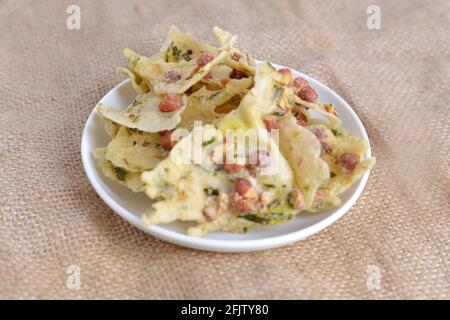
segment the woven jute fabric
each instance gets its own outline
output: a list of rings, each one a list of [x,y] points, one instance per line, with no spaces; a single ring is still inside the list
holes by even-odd
[[[355,299],[450,298],[449,124],[450,120],[450,7],[448,1],[234,1],[0,1],[0,147],[0,298],[124,298],[163,299],[236,298],[310,299],[319,298]],[[318,79],[336,91],[354,108],[366,127],[377,162],[362,196],[345,216],[320,233],[290,246],[261,252],[230,254],[197,251],[176,246],[157,239],[129,225],[104,204],[92,188],[84,172],[80,155],[81,134],[87,117],[99,100],[123,78],[114,68],[126,64],[121,52],[126,46],[149,56],[158,49],[172,24],[212,43],[211,28],[218,25],[239,35],[238,46],[258,59],[267,59],[302,71]],[[66,26],[67,6],[77,4],[81,11],[81,30],[69,30]],[[381,9],[381,29],[367,28],[367,7],[373,3]],[[67,284],[71,265],[79,266],[81,285],[78,290]]]

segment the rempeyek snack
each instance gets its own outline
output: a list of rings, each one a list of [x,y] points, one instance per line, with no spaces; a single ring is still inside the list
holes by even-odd
[[[149,208],[143,215],[143,221],[148,224],[170,223],[177,220],[195,223],[187,230],[190,235],[201,236],[214,231],[245,232],[254,226],[275,224],[285,222],[304,212],[317,212],[341,205],[339,196],[374,166],[375,158],[363,159],[369,143],[349,134],[341,127],[341,121],[333,105],[319,102],[317,94],[305,79],[299,78],[294,79],[290,70],[286,68],[277,71],[269,62],[261,62],[257,66],[252,58],[235,47],[236,36],[215,26],[213,31],[219,46],[208,45],[172,26],[160,51],[148,58],[129,49],[123,50],[129,66],[118,70],[129,76],[136,95],[136,100],[123,111],[101,105],[96,110],[105,118],[105,128],[112,141],[107,146],[96,150],[94,156],[106,176],[136,192],[145,192],[150,199]]]

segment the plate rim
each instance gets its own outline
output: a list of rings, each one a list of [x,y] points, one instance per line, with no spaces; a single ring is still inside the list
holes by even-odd
[[[155,237],[171,243],[190,248],[199,250],[221,252],[247,252],[252,251],[265,250],[292,244],[311,236],[323,230],[331,225],[344,215],[356,202],[361,195],[367,183],[370,172],[370,169],[360,178],[356,189],[349,199],[327,217],[309,226],[299,230],[280,235],[265,238],[242,240],[228,240],[214,239],[202,237],[195,237],[173,231],[158,225],[145,226],[142,222],[140,218],[135,215],[112,199],[97,180],[94,174],[94,170],[97,170],[96,166],[90,167],[89,160],[90,154],[87,141],[89,128],[93,125],[93,119],[95,115],[96,109],[99,103],[122,87],[127,85],[131,85],[131,79],[125,79],[106,93],[97,103],[90,113],[83,128],[81,143],[81,156],[84,169],[89,181],[102,200],[117,214],[126,221],[141,230]],[[364,139],[368,142],[369,146],[365,154],[366,159],[371,157],[371,148],[369,138],[366,130],[361,120],[351,106],[338,94],[333,90],[318,80],[292,68],[289,68],[314,85],[321,86],[329,92],[339,103],[349,111],[355,122],[358,128],[362,133]],[[270,63],[277,69],[287,68],[278,64]],[[256,63],[262,62],[255,59]]]

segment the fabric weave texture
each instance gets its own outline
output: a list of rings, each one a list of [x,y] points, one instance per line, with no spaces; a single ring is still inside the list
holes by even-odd
[[[235,1],[84,1],[10,1],[0,2],[0,115],[2,131],[0,137],[0,298],[114,299],[223,299],[355,299],[450,298],[450,138],[449,134],[450,112],[450,3],[446,1],[376,1],[381,10],[381,29],[367,29],[367,9],[374,1]],[[290,246],[261,252],[230,254],[197,251],[180,247],[155,239],[125,222],[100,200],[85,175],[80,156],[81,133],[87,117],[100,98],[124,78],[114,68],[127,64],[121,53],[124,46],[149,55],[158,50],[172,24],[205,40],[213,41],[211,29],[216,25],[239,35],[238,46],[258,59],[266,59],[301,71],[321,81],[337,92],[354,108],[366,127],[377,163],[359,200],[345,216],[320,233]],[[81,30],[70,30],[66,28],[67,8],[72,3],[81,8]],[[81,271],[81,288],[76,290],[67,289],[67,267],[77,264]],[[380,273],[379,288],[367,286],[374,266]]]

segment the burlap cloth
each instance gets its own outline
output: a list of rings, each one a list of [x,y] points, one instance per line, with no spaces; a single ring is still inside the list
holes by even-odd
[[[1,1],[0,6],[0,95],[1,99],[0,170],[0,298],[149,298],[153,299],[222,298],[450,298],[449,129],[450,111],[450,7],[448,1],[185,1]],[[129,225],[109,209],[96,194],[85,176],[80,157],[81,133],[86,120],[96,102],[123,78],[113,69],[125,63],[120,51],[127,46],[148,55],[159,48],[171,24],[211,41],[210,27],[219,25],[239,35],[239,45],[257,58],[267,59],[304,71],[333,88],[353,106],[368,130],[374,154],[378,159],[365,191],[354,207],[340,220],[315,236],[287,247],[261,252],[238,254],[211,253],[187,249],[163,242]],[[81,7],[81,30],[66,29],[66,7],[74,3]],[[368,5],[375,3],[381,7],[381,30],[369,30],[366,25]],[[81,288],[75,291],[66,286],[67,267],[75,264],[81,268]]]

